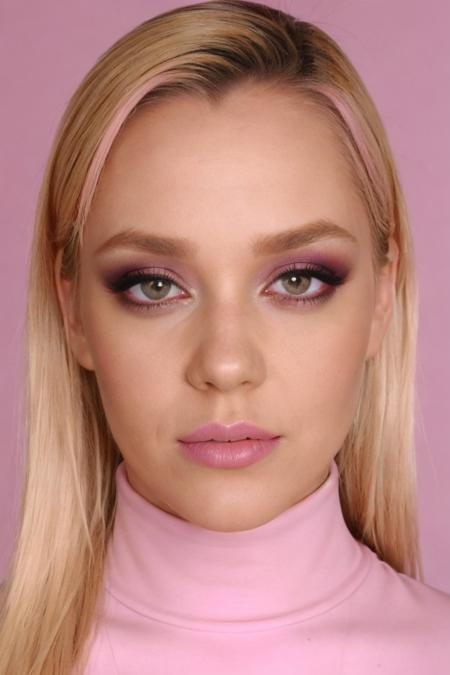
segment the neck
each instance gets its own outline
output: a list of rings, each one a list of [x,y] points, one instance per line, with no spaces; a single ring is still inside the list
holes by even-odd
[[[328,477],[316,491],[263,525],[249,530],[226,532],[210,530],[184,520],[153,505],[133,489],[128,481],[124,461],[119,465],[116,472],[117,506],[114,528],[109,545],[106,570],[106,588],[113,596],[139,613],[170,623],[187,627],[211,630],[211,622],[220,630],[239,631],[260,628],[273,627],[319,614],[344,600],[361,583],[369,568],[371,552],[352,536],[344,520],[339,497],[339,478],[337,466],[333,459]]]

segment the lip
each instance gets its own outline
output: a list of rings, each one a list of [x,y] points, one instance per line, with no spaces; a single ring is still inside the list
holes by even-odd
[[[197,428],[190,433],[178,439],[184,452],[190,459],[207,466],[219,468],[229,468],[245,466],[255,463],[271,452],[278,443],[281,436],[246,421],[240,421],[231,425],[225,425],[216,422],[212,422]]]
[[[245,421],[240,421],[230,425],[226,425],[216,422],[207,423],[195,429],[190,433],[178,439],[178,440],[186,443],[190,443],[210,441],[219,441],[223,442],[232,441],[237,441],[249,438],[249,439],[262,440],[267,441],[278,437],[279,435]]]
[[[179,441],[186,456],[198,463],[211,467],[222,468],[234,468],[246,466],[254,463],[260,460],[271,452],[279,442],[280,437],[268,439],[253,439],[230,441],[207,441],[189,442]]]

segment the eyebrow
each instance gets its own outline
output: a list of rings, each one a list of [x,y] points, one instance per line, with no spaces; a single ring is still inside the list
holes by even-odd
[[[305,246],[320,240],[328,238],[335,238],[348,241],[357,244],[359,239],[348,230],[327,219],[320,219],[309,223],[280,232],[254,237],[251,242],[252,252],[257,256],[266,256],[283,252]],[[125,248],[185,259],[196,256],[198,249],[191,240],[183,237],[175,237],[159,236],[132,228],[117,233],[107,240],[95,251],[95,255],[117,248]]]

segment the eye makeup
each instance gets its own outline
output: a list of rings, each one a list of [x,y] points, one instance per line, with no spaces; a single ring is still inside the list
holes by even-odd
[[[346,282],[350,269],[348,263],[330,256],[331,255],[310,254],[302,256],[302,262],[293,260],[277,269],[266,286],[263,295],[270,297],[271,301],[285,306],[304,307],[324,302],[336,293],[337,287]],[[137,269],[122,267],[106,273],[103,282],[107,290],[118,296],[120,302],[132,310],[158,312],[189,298],[189,294],[173,272],[164,267],[148,267]],[[166,288],[177,287],[180,291],[168,299],[167,294],[161,299],[152,298],[142,292],[141,287],[153,283],[153,292]],[[306,291],[299,291],[296,286],[293,293],[281,285],[285,282],[290,283],[308,282]],[[133,293],[128,292],[135,287],[140,290],[141,300]],[[278,290],[270,290],[274,285],[278,285]],[[311,295],[311,286],[316,288]]]

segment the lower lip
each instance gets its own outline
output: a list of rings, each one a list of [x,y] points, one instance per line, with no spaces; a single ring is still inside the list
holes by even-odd
[[[251,439],[228,442],[209,441],[197,442],[189,442],[179,441],[183,450],[188,457],[200,463],[211,467],[228,468],[232,468],[246,466],[254,463],[266,456],[273,450],[281,437],[276,437],[269,440]]]

